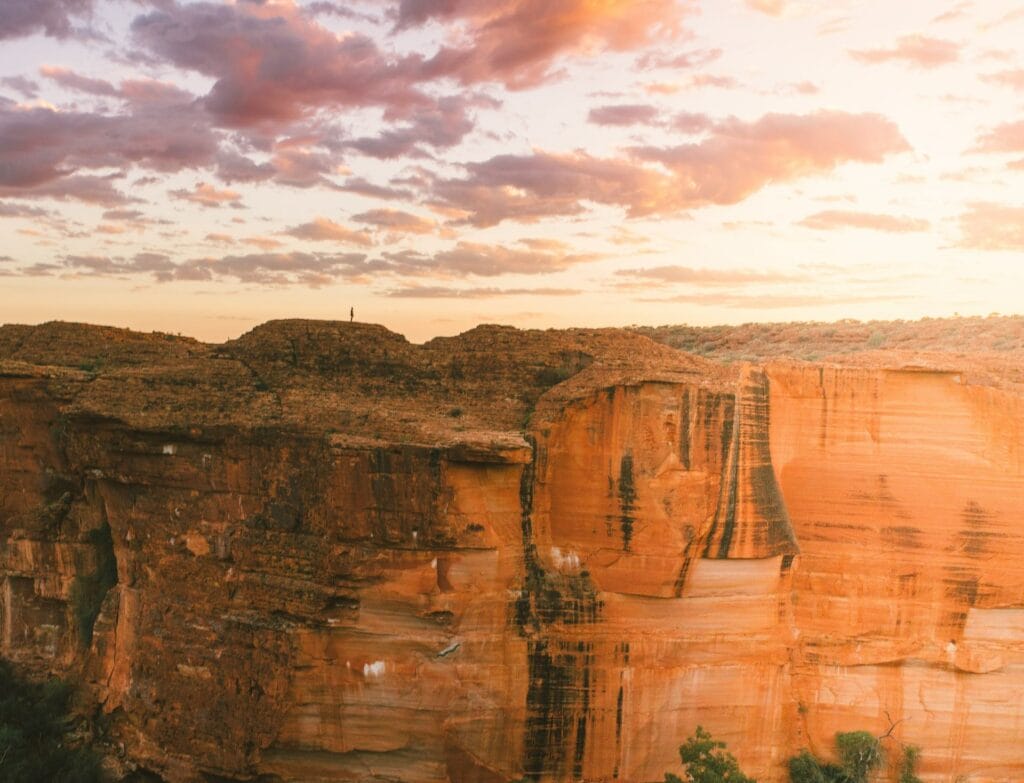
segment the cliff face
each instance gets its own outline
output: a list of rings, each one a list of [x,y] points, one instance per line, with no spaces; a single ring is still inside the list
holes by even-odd
[[[1023,506],[1021,398],[1014,388],[982,384],[954,371],[777,363],[731,370],[616,331],[527,332],[491,327],[417,347],[375,326],[280,321],[223,346],[70,325],[0,328],[0,651],[6,657],[76,677],[97,703],[122,769],[145,768],[168,780],[653,781],[678,767],[677,747],[699,722],[728,743],[749,773],[764,781],[784,780],[784,761],[804,746],[826,756],[836,731],[867,728],[923,747],[925,779],[1017,780],[1024,776],[1019,754],[1024,684],[1024,578],[1016,513]]]

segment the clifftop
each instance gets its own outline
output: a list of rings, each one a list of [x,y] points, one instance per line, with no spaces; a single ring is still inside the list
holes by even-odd
[[[438,337],[420,346],[378,324],[292,319],[270,321],[225,344],[207,344],[188,337],[66,322],[0,326],[0,375],[49,375],[56,396],[73,401],[68,413],[121,420],[139,428],[158,429],[221,425],[320,429],[346,436],[428,443],[486,438],[490,432],[522,432],[531,416],[545,416],[546,408],[609,386],[641,380],[699,379],[704,386],[715,387],[736,380],[736,361],[813,360],[859,367],[916,367],[965,373],[966,381],[1012,387],[1024,383],[1024,317],[989,317],[865,323],[847,321],[830,324],[751,324],[733,327],[647,327],[631,329],[524,330],[486,323],[454,337]]]
[[[524,331],[505,326],[481,325],[456,337],[438,338],[419,346],[380,325],[292,319],[268,322],[225,344],[204,344],[193,339],[158,333],[146,334],[108,327],[56,322],[36,326],[8,325],[0,327],[0,374],[47,373],[61,386],[58,395],[73,401],[68,413],[116,419],[146,429],[231,425],[251,427],[284,426],[325,430],[349,436],[431,442],[477,438],[474,433],[521,431],[544,392],[572,378],[559,395],[576,395],[630,378],[689,377],[699,373],[706,384],[732,377],[732,372],[709,360],[693,357],[631,332],[619,329]]]

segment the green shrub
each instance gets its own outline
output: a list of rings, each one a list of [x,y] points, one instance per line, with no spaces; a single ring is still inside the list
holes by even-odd
[[[908,745],[904,747],[900,767],[898,783],[923,783],[916,773],[917,765],[919,760],[920,750],[917,746]]]
[[[837,733],[836,744],[844,774],[851,783],[866,783],[869,774],[882,764],[884,756],[880,740],[868,732],[864,731]]]
[[[837,775],[841,772],[840,768],[830,764],[823,764],[808,751],[804,750],[798,755],[789,760],[789,772],[792,783],[830,783],[838,779]]]
[[[839,765],[821,761],[805,750],[789,760],[790,776],[792,783],[866,783],[869,777],[883,762],[884,754],[880,739],[865,731],[837,733],[835,743],[839,758]],[[914,777],[904,782],[901,777],[901,783],[920,783]],[[916,764],[916,748],[911,764]]]
[[[30,781],[52,781],[56,783],[96,783],[99,779],[98,760],[90,750],[68,746],[67,737],[69,686],[55,679],[41,684],[28,682],[18,677],[10,665],[0,658],[0,783],[26,783]]]
[[[694,734],[680,748],[680,756],[685,768],[685,777],[681,778],[671,773],[666,773],[665,779],[666,783],[756,783],[756,780],[749,778],[743,774],[734,756],[726,750],[725,742],[713,740],[711,735],[699,725]]]

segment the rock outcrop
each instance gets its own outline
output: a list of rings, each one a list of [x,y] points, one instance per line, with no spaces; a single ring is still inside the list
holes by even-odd
[[[69,324],[0,328],[0,653],[29,667],[71,675],[96,704],[112,763],[169,780],[654,781],[678,767],[677,747],[699,722],[728,743],[748,772],[764,782],[785,780],[785,761],[802,747],[827,756],[836,730],[866,729],[923,747],[925,780],[1009,781],[1024,778],[1018,747],[1024,733],[1024,612],[1022,422],[1024,399],[1016,386],[923,357],[828,364],[720,365],[617,330],[526,332],[492,326],[417,346],[377,326],[289,321],[269,323],[226,345]]]

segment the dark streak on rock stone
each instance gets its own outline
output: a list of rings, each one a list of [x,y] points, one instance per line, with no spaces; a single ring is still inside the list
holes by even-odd
[[[617,486],[618,496],[620,503],[620,524],[623,540],[623,551],[629,552],[635,519],[633,514],[635,510],[637,497],[634,478],[634,470],[632,453],[627,451],[621,458],[619,476]]]

